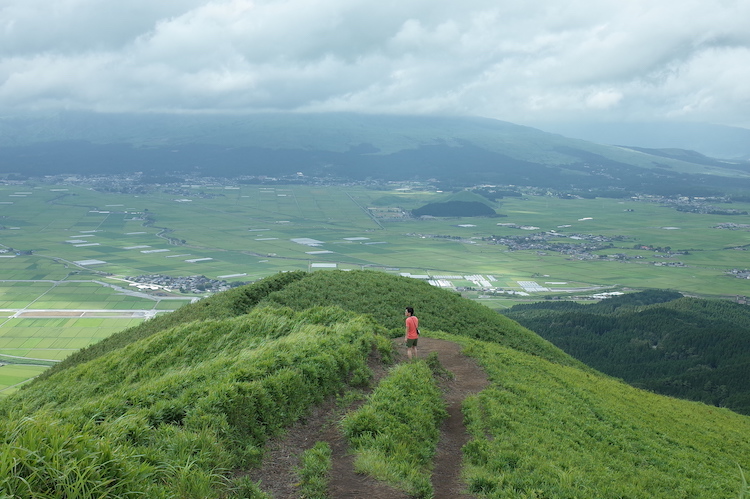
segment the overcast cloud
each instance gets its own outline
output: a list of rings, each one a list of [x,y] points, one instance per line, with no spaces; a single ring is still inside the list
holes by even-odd
[[[695,121],[750,127],[750,0],[567,0],[541,0],[523,5],[511,0],[217,0],[2,0],[0,7],[0,114],[57,108],[108,111],[336,111],[461,114],[480,115],[524,124],[558,120]]]

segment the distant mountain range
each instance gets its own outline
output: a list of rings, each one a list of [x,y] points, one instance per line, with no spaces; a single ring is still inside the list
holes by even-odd
[[[34,176],[66,173],[89,174],[110,174],[140,172],[152,174],[190,174],[233,177],[288,176],[299,172],[306,176],[358,179],[409,180],[433,179],[456,186],[484,183],[526,185],[563,190],[641,192],[692,195],[706,195],[727,191],[750,190],[750,162],[739,160],[717,160],[692,151],[602,145],[497,120],[472,117],[456,117],[330,114],[184,115],[126,114],[103,114],[80,112],[0,117],[0,173]]]
[[[563,123],[538,125],[539,129],[571,137],[603,144],[626,145],[652,149],[660,149],[667,148],[692,150],[711,157],[738,160],[750,160],[750,129],[703,123],[689,123],[657,122],[655,123]]]

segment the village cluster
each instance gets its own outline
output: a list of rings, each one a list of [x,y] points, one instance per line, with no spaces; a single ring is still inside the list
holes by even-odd
[[[211,279],[201,275],[174,277],[158,274],[148,274],[150,275],[128,276],[123,278],[139,289],[156,291],[161,290],[172,292],[191,293],[195,294],[214,293],[225,291],[233,287],[247,284],[247,282],[228,282],[224,280]]]

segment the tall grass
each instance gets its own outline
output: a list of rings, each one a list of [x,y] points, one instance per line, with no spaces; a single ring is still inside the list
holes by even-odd
[[[91,360],[159,332],[184,324],[197,321],[226,319],[248,313],[263,299],[271,293],[282,289],[290,283],[308,276],[304,271],[278,273],[246,286],[238,287],[182,307],[168,314],[157,316],[138,325],[115,334],[97,343],[76,352],[40,376],[42,379],[59,371]]]
[[[0,451],[0,497],[12,497],[18,499],[74,498],[91,499],[104,497],[119,498],[146,496],[155,498],[168,497],[165,491],[153,485],[155,480],[171,480],[175,477],[170,471],[140,460],[132,450],[125,449],[105,439],[100,439],[70,424],[62,422],[47,414],[40,414],[32,418],[22,418],[16,421],[4,420],[0,425],[3,440]]]
[[[741,482],[741,486],[740,491],[738,495],[739,499],[745,499],[750,496],[750,489],[742,467],[738,465]]]
[[[553,363],[498,345],[435,333],[439,336],[463,343],[466,353],[477,358],[490,377],[491,387],[465,400],[463,408],[471,439],[464,449],[464,475],[473,495],[490,498],[547,497],[578,499],[637,498],[734,498],[739,488],[737,463],[746,468],[750,460],[750,419],[727,410],[662,396],[639,390],[607,376]]]
[[[383,379],[364,405],[343,420],[342,425],[344,433],[357,453],[355,464],[357,470],[393,484],[418,497],[431,497],[433,493],[431,481],[431,466],[439,436],[439,424],[447,415],[440,391],[427,364],[422,360],[395,367],[387,377]]]
[[[3,426],[0,442],[3,463],[19,463],[6,470],[13,481],[2,484],[0,492],[19,493],[27,489],[29,497],[42,497],[46,490],[90,489],[101,497],[117,497],[121,494],[167,497],[174,493],[186,498],[218,497],[229,488],[224,478],[232,467],[247,467],[260,462],[266,441],[302,416],[325,397],[341,391],[346,385],[367,383],[371,374],[366,361],[375,344],[384,350],[389,341],[376,339],[384,330],[367,317],[355,316],[340,309],[326,308],[296,313],[288,309],[262,309],[234,319],[189,323],[153,335],[91,361],[68,368],[3,401],[0,412],[6,421],[26,419],[31,422],[17,427]]]
[[[323,442],[317,442],[314,446],[303,453],[300,459],[300,465],[296,470],[296,474],[299,478],[298,489],[300,499],[328,499],[327,492],[329,479],[329,475],[332,465],[331,461],[332,453],[329,443]]]

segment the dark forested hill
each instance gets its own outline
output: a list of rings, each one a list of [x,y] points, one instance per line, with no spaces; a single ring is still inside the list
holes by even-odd
[[[456,217],[493,216],[498,215],[495,211],[485,204],[479,202],[461,201],[450,201],[446,202],[431,203],[411,211],[414,216]]]
[[[750,307],[725,301],[684,298],[675,292],[649,291],[606,300],[593,305],[583,305],[571,302],[546,302],[512,307],[505,315],[538,333],[571,355],[602,372],[618,377],[634,385],[660,393],[726,407],[750,415]]]

